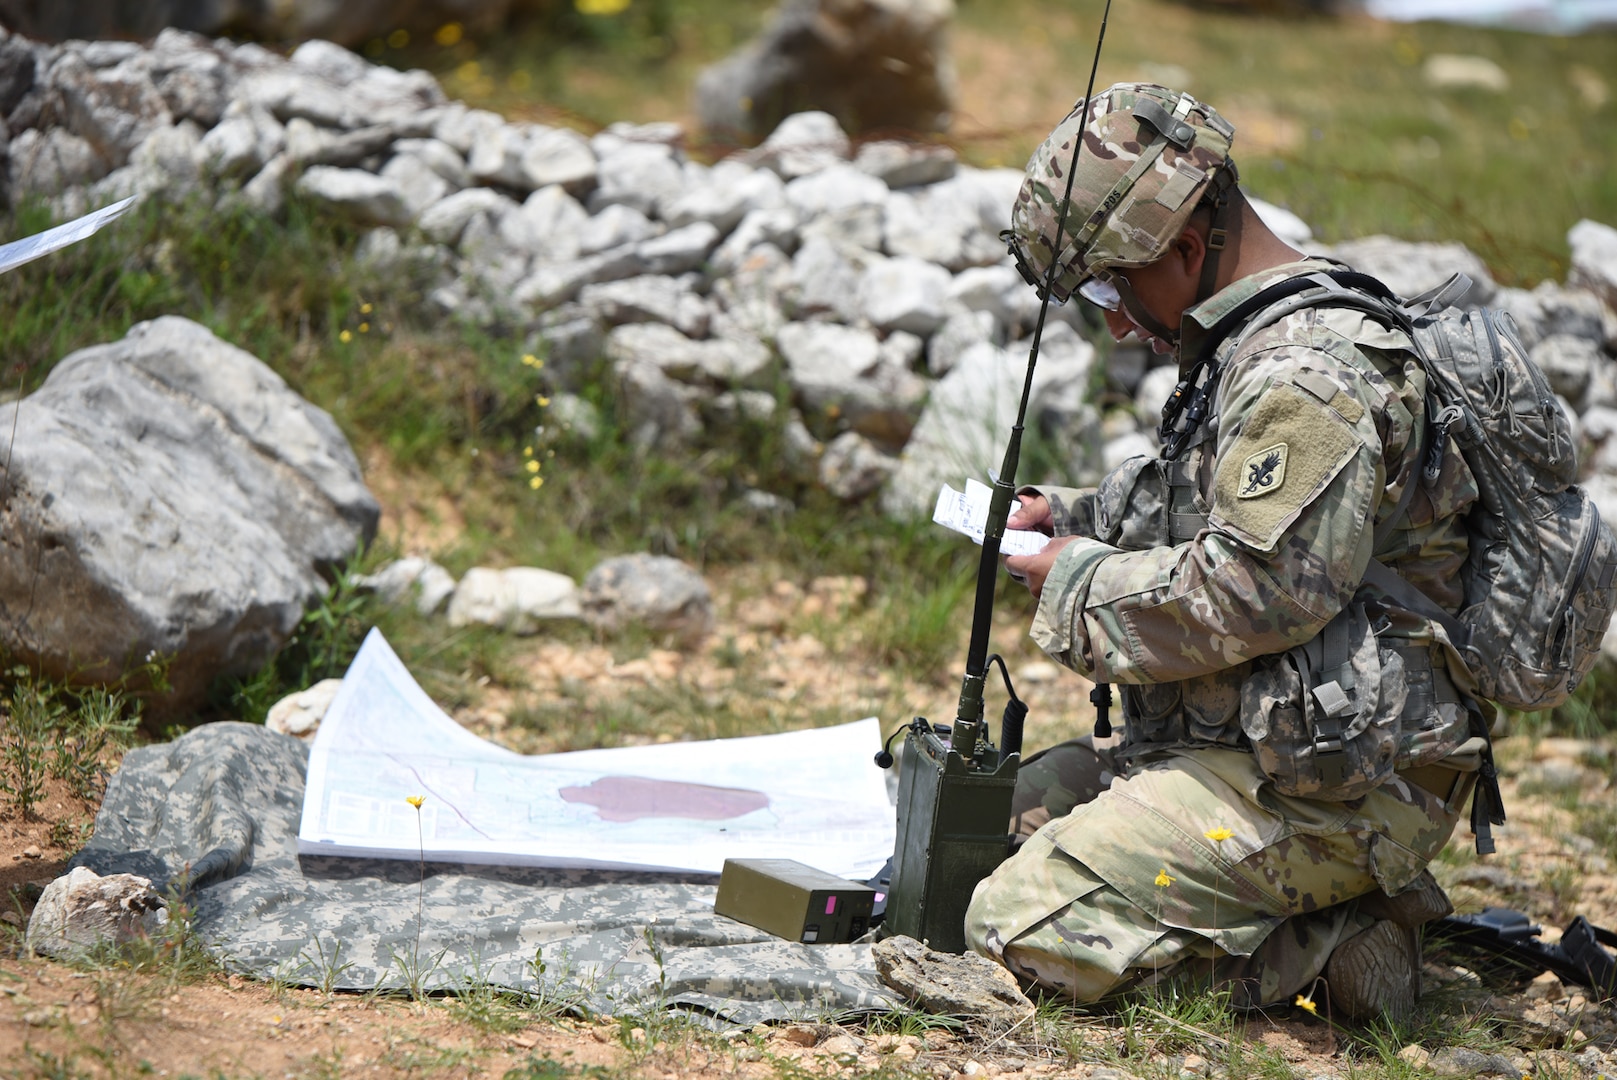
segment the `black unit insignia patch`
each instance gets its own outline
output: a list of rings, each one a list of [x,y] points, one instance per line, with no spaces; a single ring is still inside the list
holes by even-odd
[[[1279,443],[1251,455],[1244,461],[1241,485],[1237,493],[1239,498],[1253,498],[1279,490],[1284,480],[1288,448],[1286,443]]]

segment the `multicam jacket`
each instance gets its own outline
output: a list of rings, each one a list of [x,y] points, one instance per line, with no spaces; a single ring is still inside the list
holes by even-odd
[[[1097,681],[1124,684],[1125,754],[1137,758],[1155,748],[1202,745],[1251,746],[1253,685],[1266,679],[1282,653],[1309,642],[1356,598],[1370,601],[1369,617],[1383,661],[1382,676],[1402,683],[1392,696],[1403,714],[1395,767],[1421,766],[1446,756],[1466,739],[1468,718],[1446,673],[1451,665],[1439,631],[1415,615],[1377,605],[1361,578],[1373,555],[1452,612],[1460,605],[1458,571],[1468,552],[1462,516],[1478,494],[1463,457],[1450,446],[1435,483],[1421,478],[1425,433],[1425,377],[1407,337],[1351,310],[1310,307],[1221,348],[1221,374],[1208,419],[1177,460],[1133,458],[1107,476],[1097,491],[1047,488],[1057,535],[1080,536],[1059,553],[1042,593],[1031,635],[1050,656]],[[1185,313],[1180,356],[1195,356],[1218,319],[1266,286],[1325,265],[1305,260],[1242,279]],[[1376,544],[1377,526],[1395,514],[1406,484],[1417,483],[1402,520]]]

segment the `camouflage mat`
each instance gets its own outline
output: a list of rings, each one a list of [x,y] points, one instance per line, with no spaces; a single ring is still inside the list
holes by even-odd
[[[72,860],[101,874],[127,872],[149,877],[156,888],[186,890],[197,932],[230,970],[258,978],[346,990],[405,989],[413,972],[427,989],[450,990],[477,980],[576,1003],[583,1010],[618,1015],[662,1008],[688,1011],[718,1026],[891,1008],[894,1002],[877,978],[868,944],[807,946],[778,939],[711,911],[717,878],[573,870],[510,869],[384,860],[300,858],[295,850],[308,754],[304,744],[253,725],[223,723],[201,726],[172,743],[131,750],[108,788],[91,844]]]

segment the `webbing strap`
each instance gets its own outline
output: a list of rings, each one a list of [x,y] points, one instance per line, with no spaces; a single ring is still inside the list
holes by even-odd
[[[1462,649],[1470,644],[1470,630],[1454,616],[1449,613],[1379,560],[1371,559],[1362,579],[1381,591],[1398,606],[1443,626],[1455,648]]]

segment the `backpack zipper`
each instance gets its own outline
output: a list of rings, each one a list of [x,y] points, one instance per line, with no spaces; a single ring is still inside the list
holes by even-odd
[[[1557,627],[1555,644],[1560,645],[1566,631],[1564,621],[1570,610],[1572,600],[1587,573],[1599,535],[1601,520],[1599,508],[1592,500],[1586,500],[1592,518],[1591,527],[1587,529],[1581,548],[1575,573],[1565,599],[1551,620],[1551,626]],[[1552,655],[1561,650],[1552,648]]]
[[[1558,465],[1560,460],[1559,453],[1560,441],[1555,420],[1555,413],[1558,407],[1547,381],[1537,365],[1530,362],[1525,365],[1538,396],[1538,403],[1548,441],[1548,465]],[[1483,308],[1481,312],[1495,356],[1500,357],[1504,355],[1500,339],[1500,330],[1496,325],[1501,313]],[[1518,337],[1510,333],[1507,326],[1506,332],[1518,352],[1525,358],[1527,354]],[[1510,412],[1514,419],[1514,410]]]

